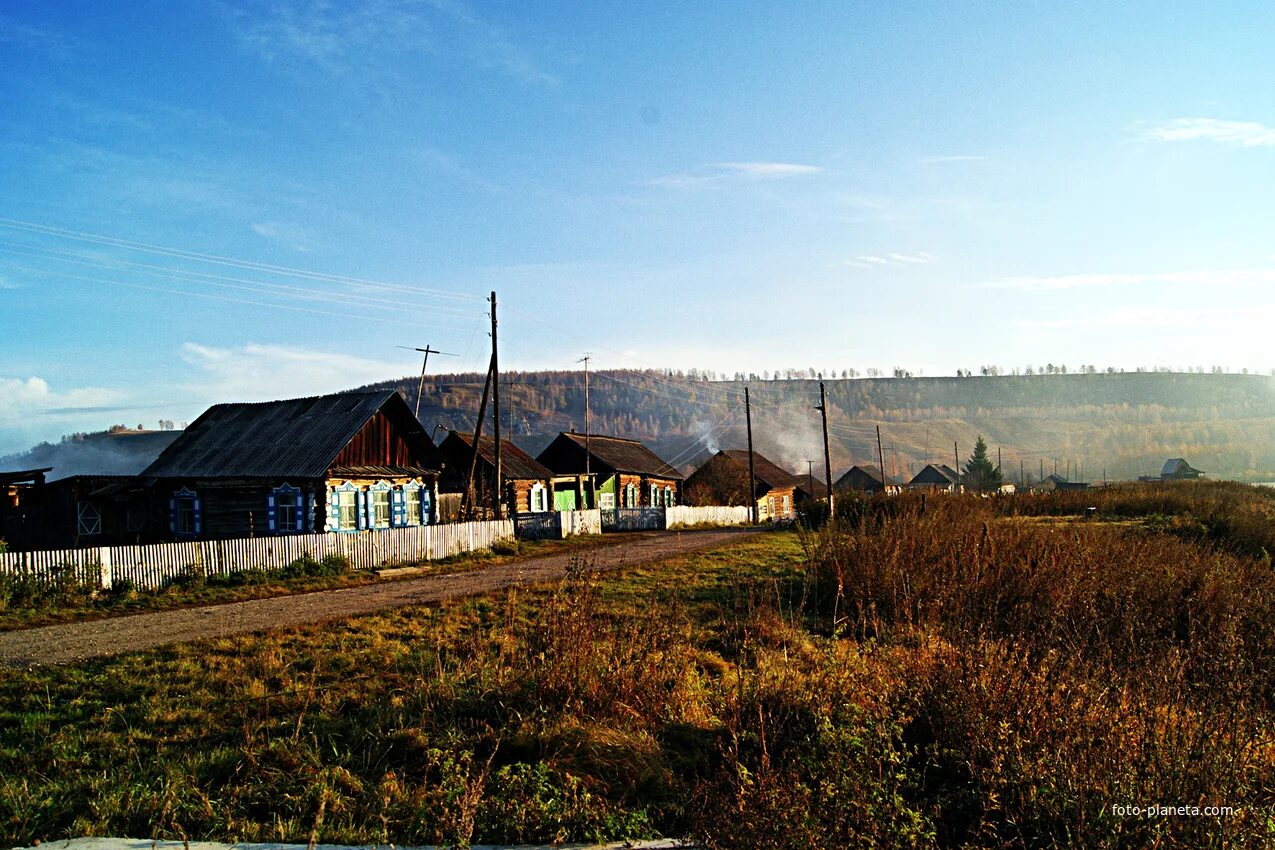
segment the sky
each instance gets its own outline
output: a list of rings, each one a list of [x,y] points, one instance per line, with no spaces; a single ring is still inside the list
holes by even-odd
[[[587,352],[594,368],[893,370],[938,376],[993,365],[1272,369],[1275,359],[1265,336],[1275,300],[1275,64],[1275,19],[1266,3],[660,3],[371,0],[364,2],[6,2],[0,3],[0,455],[74,431],[193,418],[209,404],[330,392],[420,370],[416,346],[441,348],[429,371],[485,369],[488,292],[497,291],[502,369],[569,369]]]

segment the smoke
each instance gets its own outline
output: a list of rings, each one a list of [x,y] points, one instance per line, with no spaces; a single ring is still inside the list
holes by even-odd
[[[757,451],[787,471],[804,473],[807,468],[807,460],[823,458],[821,427],[816,419],[803,413],[789,412],[781,409],[767,414],[760,423],[754,421],[754,444]]]
[[[68,438],[58,444],[42,443],[26,452],[0,457],[0,471],[10,471],[53,467],[47,479],[54,480],[80,474],[107,475],[134,475],[146,468],[181,432],[177,430],[128,434],[97,433],[75,438]]]

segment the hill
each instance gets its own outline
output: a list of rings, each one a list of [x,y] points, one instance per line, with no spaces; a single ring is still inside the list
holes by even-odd
[[[137,474],[148,465],[180,434],[181,430],[135,430],[117,426],[107,431],[67,435],[58,443],[42,443],[25,452],[0,457],[0,470],[20,470],[52,467],[51,480],[78,474]]]
[[[1073,479],[1130,478],[1158,472],[1165,458],[1183,456],[1215,478],[1275,481],[1275,379],[1260,375],[1137,372],[994,376],[827,379],[830,441],[834,477],[855,463],[876,462],[876,426],[881,426],[887,469],[907,478],[927,462],[952,462],[954,441],[964,461],[980,433],[1001,456],[1007,479],[1017,481],[1021,468],[1031,480],[1057,470]],[[645,439],[674,464],[689,468],[718,449],[746,446],[742,388],[748,384],[753,402],[753,431],[757,450],[791,471],[805,472],[809,459],[822,466],[817,379],[711,380],[696,372],[608,370],[590,374],[591,431]],[[584,428],[584,376],[582,372],[504,372],[502,383],[502,427],[519,445],[535,453],[559,431]],[[420,419],[427,425],[472,429],[482,389],[482,374],[428,375],[422,391]],[[397,388],[415,405],[418,378],[407,377],[374,385]]]

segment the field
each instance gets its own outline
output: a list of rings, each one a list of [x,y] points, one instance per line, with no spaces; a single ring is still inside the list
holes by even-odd
[[[590,574],[587,552],[564,583],[348,620],[342,624],[185,645],[72,667],[0,672],[0,839],[13,844],[78,835],[414,844],[693,836],[709,847],[1268,847],[1275,843],[1275,588],[1270,559],[1275,493],[1220,484],[1003,499],[945,498],[845,501],[837,521],[819,530],[776,532],[727,548],[603,576]],[[1227,807],[1216,815],[1126,816],[1116,806]]]

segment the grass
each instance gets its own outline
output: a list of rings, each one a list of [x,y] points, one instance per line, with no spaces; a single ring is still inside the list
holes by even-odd
[[[1185,537],[1141,523],[1016,521],[1044,511],[994,499],[867,500],[822,532],[779,532],[601,577],[589,574],[586,553],[563,583],[352,619],[341,624],[183,645],[70,667],[5,673],[0,685],[0,838],[13,844],[84,835],[346,843],[451,844],[692,836],[709,848],[1271,847],[1275,842],[1275,583],[1268,562],[1218,541]],[[1229,816],[1141,818],[1116,815],[1115,805],[1233,806]],[[1216,494],[1202,491],[1200,502],[1180,506],[1201,517]],[[1118,500],[1103,513],[1122,517]]]
[[[23,578],[0,575],[0,632],[60,623],[77,622],[138,613],[203,606],[358,586],[380,581],[431,574],[454,573],[484,568],[522,558],[588,549],[603,544],[603,538],[595,535],[554,540],[503,542],[497,551],[479,551],[406,566],[421,567],[409,576],[379,577],[373,570],[307,568],[302,559],[282,570],[268,571],[256,569],[205,578],[193,574],[171,581],[158,590],[140,590],[122,581],[109,591],[100,591],[72,581],[46,584]]]

